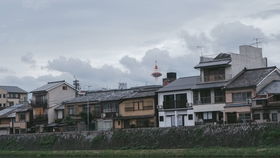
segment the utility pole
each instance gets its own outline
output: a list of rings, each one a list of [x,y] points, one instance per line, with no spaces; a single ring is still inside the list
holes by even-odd
[[[90,117],[89,119],[90,113],[89,101],[89,97],[87,94],[87,120],[88,128],[88,132],[90,129]],[[91,86],[88,86],[88,92],[89,90]]]

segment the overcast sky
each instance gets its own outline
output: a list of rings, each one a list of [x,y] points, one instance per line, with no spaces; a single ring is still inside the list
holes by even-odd
[[[254,43],[254,38],[260,38],[262,42],[263,54],[269,58],[269,65],[280,65],[280,55],[279,51],[280,43],[280,4],[278,0],[171,0],[67,0],[0,0],[0,85],[17,85],[29,91],[50,81],[59,80],[66,80],[72,84],[75,75],[80,81],[83,89],[87,89],[90,84],[91,89],[110,88],[116,88],[119,82],[127,82],[129,87],[150,84],[160,84],[161,80],[155,81],[151,76],[155,60],[157,60],[160,70],[163,74],[169,71],[176,71],[179,77],[197,75],[198,71],[192,68],[199,62],[199,55],[213,55],[222,52],[238,52],[239,45],[250,44]],[[202,50],[196,46],[203,46]]]

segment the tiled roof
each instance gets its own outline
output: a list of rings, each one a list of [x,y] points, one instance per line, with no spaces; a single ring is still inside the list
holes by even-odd
[[[213,88],[217,88],[224,87],[228,81],[215,81],[217,82],[212,82],[206,83],[208,82],[204,83],[199,83],[195,85],[192,89],[202,89]]]
[[[270,73],[277,68],[275,67],[266,67],[262,68],[250,69],[245,69],[241,72],[229,82],[226,86],[226,88],[231,89],[235,88],[252,87],[256,86],[259,83]]]
[[[152,87],[148,87],[134,90],[134,92],[129,95],[124,97],[123,99],[138,98],[148,97],[152,97],[155,96],[156,91],[163,86],[150,86]]]
[[[0,86],[0,89],[4,89],[5,90],[9,93],[9,92],[12,93],[28,93],[26,91],[16,86]]]
[[[0,118],[6,118],[15,117],[15,113],[17,112],[21,112],[22,110],[24,111],[28,108],[30,108],[30,106],[25,104],[18,104],[11,106],[4,109],[0,111]]]
[[[48,83],[32,91],[31,92],[31,93],[35,92],[48,91],[59,86],[63,84],[67,84],[68,86],[72,87],[72,86],[63,80],[63,81],[48,82]]]
[[[273,81],[270,83],[259,92],[258,94],[262,95],[269,94],[280,94],[280,81],[278,80],[274,80],[276,81]]]
[[[199,82],[200,78],[200,76],[190,76],[192,77],[187,77],[179,78],[176,80],[172,82],[166,86],[163,86],[165,87],[159,89],[158,92],[165,92],[172,91],[185,90],[192,89],[195,85],[195,84]]]

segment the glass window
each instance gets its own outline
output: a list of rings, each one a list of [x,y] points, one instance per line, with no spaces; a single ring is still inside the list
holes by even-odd
[[[204,112],[203,115],[203,120],[211,120],[212,118],[212,112]]]
[[[260,120],[260,114],[254,114],[253,117],[254,120]]]
[[[193,96],[194,104],[199,104],[199,95],[198,91],[193,91]]]
[[[215,89],[214,91],[215,97],[215,103],[224,103],[225,101],[225,92],[223,90],[219,89]]]
[[[70,115],[74,115],[74,106],[69,106],[68,109],[68,114]]]
[[[251,114],[249,113],[240,113],[239,116],[239,120],[242,122],[247,122],[251,120]]]
[[[25,113],[19,113],[19,120],[21,121],[25,121],[26,117]]]
[[[191,114],[188,115],[188,120],[193,120],[193,115]]]
[[[208,90],[201,90],[200,93],[200,100],[202,104],[207,104],[211,103],[211,93],[210,89]]]
[[[164,120],[164,116],[160,116],[159,119],[160,122],[163,122]]]
[[[3,94],[3,98],[6,98],[6,94]]]
[[[185,93],[183,94],[176,94],[176,108],[186,108],[187,100],[187,94]]]
[[[207,68],[209,69],[204,69],[204,82],[208,82],[215,81],[225,80],[225,68]]]
[[[272,113],[272,121],[273,121],[277,122],[278,120],[278,114],[276,113]]]
[[[163,107],[164,109],[168,109],[175,108],[174,97],[174,95],[164,95]]]
[[[237,93],[232,93],[232,99],[233,103],[249,103],[249,99],[251,99],[251,92],[241,92]]]
[[[63,91],[64,90],[67,90],[67,86],[62,86]]]
[[[2,94],[0,94],[0,98],[2,98]]]

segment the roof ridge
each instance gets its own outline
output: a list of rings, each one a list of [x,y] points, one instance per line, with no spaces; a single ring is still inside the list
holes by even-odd
[[[245,68],[245,71],[250,71],[259,70],[266,69],[277,68],[277,66],[269,66],[271,67],[267,67],[253,68],[249,69]]]
[[[198,75],[196,76],[189,76],[177,78],[180,79],[188,78],[197,77],[201,77]]]

